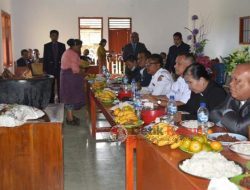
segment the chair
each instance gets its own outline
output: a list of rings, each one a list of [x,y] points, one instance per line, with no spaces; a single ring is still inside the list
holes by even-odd
[[[225,74],[226,68],[224,64],[222,63],[217,63],[213,64],[213,71],[215,74],[215,82],[222,86],[223,85],[225,84]]]

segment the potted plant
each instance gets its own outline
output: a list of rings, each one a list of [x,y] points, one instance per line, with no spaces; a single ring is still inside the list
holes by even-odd
[[[221,57],[222,61],[224,64],[226,68],[226,76],[225,74],[226,80],[226,85],[229,85],[230,79],[231,81],[231,76],[232,72],[236,66],[236,65],[244,63],[246,63],[250,62],[250,56],[249,47],[246,47],[241,50],[237,50],[230,54],[226,57]]]
[[[229,76],[231,76],[233,70],[238,64],[250,62],[250,55],[249,48],[248,46],[244,48],[242,49],[244,50],[237,50],[230,54],[226,57],[221,57],[222,60],[226,67],[226,71]]]

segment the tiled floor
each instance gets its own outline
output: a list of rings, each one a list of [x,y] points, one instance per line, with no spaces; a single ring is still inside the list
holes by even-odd
[[[69,126],[65,125],[63,130],[64,134],[64,158],[65,190],[121,190],[125,189],[125,152],[124,145],[118,145],[117,143],[111,142],[96,141],[91,137],[89,132],[88,113],[85,108],[77,113],[77,117],[81,118],[81,125],[76,127]],[[108,138],[109,134],[98,134],[98,139],[104,138]]]

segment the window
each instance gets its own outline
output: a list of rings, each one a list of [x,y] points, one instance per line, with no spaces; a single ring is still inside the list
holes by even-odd
[[[102,38],[103,23],[103,19],[100,17],[80,17],[79,20],[79,36],[80,38],[83,42],[82,51],[85,49],[89,49],[90,53],[89,55],[93,60],[97,60],[96,52],[99,45],[99,43]]]
[[[241,17],[240,20],[240,39],[239,37],[240,44],[250,44],[250,16],[246,17]]]
[[[5,67],[9,67],[13,65],[13,56],[12,47],[11,30],[11,18],[9,14],[3,11],[1,11],[1,15],[2,29],[2,36],[3,58],[3,64]]]
[[[131,29],[131,18],[109,18],[109,29]]]

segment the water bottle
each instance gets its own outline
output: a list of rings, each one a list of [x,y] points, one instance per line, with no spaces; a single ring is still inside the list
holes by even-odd
[[[207,124],[209,116],[209,112],[207,108],[206,107],[206,103],[202,102],[201,104],[200,102],[200,106],[197,112],[197,117],[199,126],[203,129],[202,130],[203,134],[207,134]]]
[[[133,98],[134,101],[136,98],[137,85],[134,79],[133,79],[131,83],[131,87]]]
[[[174,96],[170,96],[170,98],[167,105],[167,111],[169,118],[170,124],[175,125],[174,117],[177,112],[177,107]]]
[[[124,75],[123,80],[123,84],[126,85],[128,84],[128,79],[127,75]]]
[[[105,77],[106,75],[106,68],[103,64],[102,69],[102,73]]]
[[[142,102],[140,96],[139,91],[136,91],[135,95],[134,104],[135,110],[138,117],[139,118],[140,118],[142,107]]]

